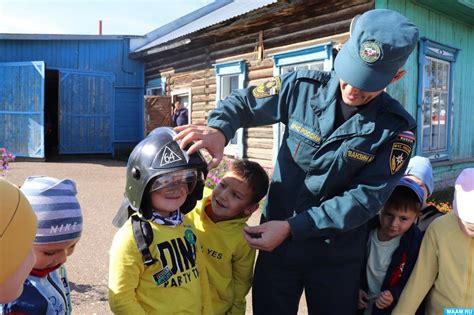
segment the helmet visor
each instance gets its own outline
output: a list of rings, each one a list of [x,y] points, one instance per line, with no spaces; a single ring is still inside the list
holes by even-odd
[[[188,193],[192,192],[196,186],[197,180],[197,171],[194,169],[186,169],[188,170],[183,170],[171,172],[157,177],[151,186],[150,193],[161,189],[166,188],[178,187],[182,186],[186,187]]]

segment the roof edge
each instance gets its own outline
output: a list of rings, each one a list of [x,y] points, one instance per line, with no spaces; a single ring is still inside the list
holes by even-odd
[[[183,16],[150,32],[145,34],[143,38],[135,38],[131,40],[130,47],[130,51],[132,52],[140,50],[140,49],[153,41],[174,30],[192,22],[212,12],[235,1],[233,0],[216,0],[216,1]]]

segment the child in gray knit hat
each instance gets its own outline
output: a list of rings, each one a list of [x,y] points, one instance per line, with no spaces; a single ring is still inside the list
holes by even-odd
[[[82,215],[80,205],[76,197],[77,191],[75,182],[69,178],[60,180],[52,177],[40,176],[33,176],[27,178],[22,186],[21,190],[29,201],[38,219],[38,227],[33,246],[33,250],[36,260],[34,267],[24,284],[23,293],[18,299],[8,304],[1,305],[0,314],[18,313],[25,314],[71,314],[70,290],[66,272],[63,265],[66,261],[68,256],[72,254],[80,238],[82,230]]]

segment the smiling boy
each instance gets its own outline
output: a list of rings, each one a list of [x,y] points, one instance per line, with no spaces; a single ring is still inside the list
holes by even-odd
[[[112,312],[117,315],[174,314],[212,314],[207,275],[200,244],[190,221],[184,214],[193,209],[196,199],[201,196],[207,171],[205,162],[200,154],[187,155],[172,138],[175,134],[171,128],[159,127],[154,130],[133,149],[127,164],[127,178],[125,196],[130,204],[130,209],[135,212],[115,234],[110,251],[109,272],[109,304]]]
[[[205,190],[203,199],[189,215],[194,222],[198,236],[201,241],[207,266],[211,290],[212,306],[215,314],[245,314],[246,306],[245,298],[252,284],[253,267],[255,256],[255,250],[249,247],[243,236],[243,229],[249,217],[259,207],[259,202],[266,194],[270,180],[264,169],[257,163],[245,160],[234,160],[220,182],[213,190],[207,189]]]

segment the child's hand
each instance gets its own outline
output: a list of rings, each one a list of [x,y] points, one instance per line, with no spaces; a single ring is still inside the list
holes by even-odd
[[[366,309],[368,306],[368,296],[366,292],[364,290],[360,289],[359,290],[358,307],[359,311],[361,309]]]
[[[393,297],[390,291],[388,290],[386,290],[381,292],[375,302],[375,305],[380,309],[384,309],[388,307],[392,304],[393,300]]]

